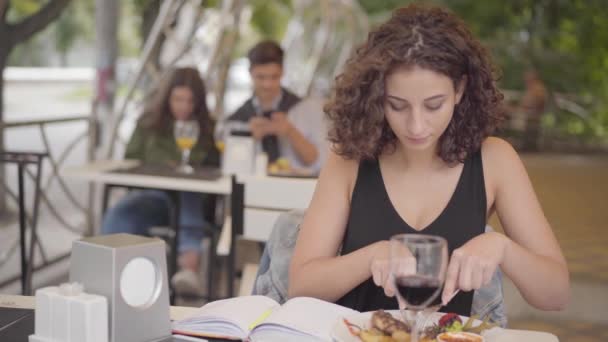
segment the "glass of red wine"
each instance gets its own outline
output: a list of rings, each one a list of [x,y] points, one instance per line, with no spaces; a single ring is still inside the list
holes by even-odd
[[[418,342],[418,321],[420,313],[438,298],[443,288],[448,261],[448,252],[446,239],[438,236],[418,234],[399,234],[390,238],[391,245],[390,266],[391,276],[394,282],[396,295],[403,318],[411,324],[411,342]]]

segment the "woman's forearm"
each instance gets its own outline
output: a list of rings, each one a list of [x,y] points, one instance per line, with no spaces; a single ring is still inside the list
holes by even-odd
[[[314,259],[300,265],[293,265],[290,271],[289,298],[305,296],[318,298],[330,302],[335,302],[355,287],[371,277],[370,264],[376,248],[377,244],[373,244],[342,256]]]
[[[533,253],[523,247],[510,239],[508,239],[501,268],[519,290],[523,297],[532,305],[537,308],[544,310],[560,310],[565,308],[569,301],[570,297],[570,287],[568,270],[566,265],[552,258]]]

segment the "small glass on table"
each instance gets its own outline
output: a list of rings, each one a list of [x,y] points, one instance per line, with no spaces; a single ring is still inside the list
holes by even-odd
[[[177,169],[178,172],[187,173],[193,173],[194,171],[193,167],[189,164],[189,160],[191,151],[198,139],[199,133],[199,123],[195,120],[176,120],[174,127],[174,135],[176,143],[182,154],[181,158],[181,162]]]

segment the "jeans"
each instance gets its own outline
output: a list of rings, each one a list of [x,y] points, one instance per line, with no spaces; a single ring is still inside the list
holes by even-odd
[[[102,223],[101,234],[128,233],[139,235],[148,235],[148,230],[153,226],[170,226],[170,209],[172,205],[170,197],[167,192],[156,190],[141,190],[130,192],[115,205],[106,212]],[[180,211],[179,215],[180,231],[178,245],[179,254],[190,250],[200,252],[201,242],[204,236],[203,229],[211,226],[203,217],[202,205],[205,196],[199,193],[185,192],[180,192]]]

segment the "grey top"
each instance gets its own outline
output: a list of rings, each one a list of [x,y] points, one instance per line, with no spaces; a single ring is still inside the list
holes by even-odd
[[[308,141],[315,145],[319,153],[317,160],[312,165],[308,166],[304,165],[299,159],[296,152],[288,140],[280,137],[279,142],[280,155],[290,160],[291,167],[301,169],[308,169],[315,173],[319,172],[324,161],[327,155],[328,146],[327,137],[327,123],[324,116],[323,107],[325,100],[322,98],[309,97],[302,100],[288,111],[288,118],[290,121]]]

